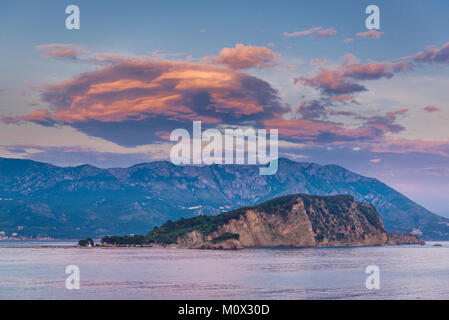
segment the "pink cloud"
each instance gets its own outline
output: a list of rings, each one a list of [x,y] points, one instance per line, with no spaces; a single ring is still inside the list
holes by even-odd
[[[350,53],[349,53],[344,56],[343,55],[344,64],[348,65],[352,65],[359,64],[361,63],[360,59],[357,58],[354,54]]]
[[[346,142],[359,140],[360,139],[372,139],[369,131],[362,128],[358,129],[347,129],[342,124],[330,122],[318,121],[314,121],[299,119],[286,120],[281,117],[276,117],[264,121],[266,128],[278,128],[280,136],[288,140],[292,140],[304,142],[311,144],[321,143],[325,142],[331,144],[342,144]]]
[[[358,115],[357,118],[366,121],[361,127],[365,128],[371,132],[373,136],[382,136],[386,133],[390,133],[395,134],[399,133],[405,130],[405,127],[397,123],[398,117],[403,116],[407,114],[409,110],[405,108],[390,112],[388,112],[384,115],[379,115],[367,117],[368,116]]]
[[[353,55],[345,56],[345,63],[332,69],[324,67],[320,67],[315,75],[311,77],[301,77],[293,79],[295,84],[300,84],[304,86],[319,88],[325,94],[331,96],[335,95],[350,94],[366,91],[365,87],[357,82],[361,80],[374,80],[384,78],[391,78],[395,73],[409,70],[411,64],[407,62],[400,62],[396,63],[388,62],[375,62],[363,64],[358,61]]]
[[[304,120],[329,123],[329,116],[345,116],[352,117],[363,122],[355,132],[366,141],[379,139],[389,133],[393,134],[402,132],[405,128],[401,125],[397,123],[399,116],[405,116],[409,110],[405,108],[389,112],[383,115],[370,116],[360,115],[355,112],[335,109],[351,101],[355,102],[356,94],[369,90],[360,82],[370,80],[387,79],[393,77],[395,73],[406,71],[410,69],[410,63],[398,62],[399,63],[385,62],[376,62],[362,63],[353,54],[349,54],[344,57],[344,63],[333,67],[319,67],[316,73],[311,76],[303,76],[294,79],[294,83],[318,89],[322,94],[321,98],[308,101],[302,101],[296,112],[297,116]],[[344,139],[340,134],[339,140]]]
[[[322,29],[322,27],[312,27],[314,28],[307,29],[307,30],[291,32],[292,33],[284,32],[283,34],[284,36],[289,37],[295,37],[300,36],[309,35],[318,31]]]
[[[70,123],[89,120],[95,120],[107,122],[146,118],[152,115],[162,115],[174,118],[192,119],[199,116],[184,100],[189,93],[207,91],[213,102],[212,106],[215,113],[252,114],[263,112],[263,107],[249,96],[243,95],[237,99],[233,98],[233,93],[243,89],[239,88],[240,83],[245,77],[238,73],[224,68],[183,62],[153,62],[149,60],[135,61],[132,60],[100,68],[91,72],[85,73],[76,78],[67,80],[56,84],[47,84],[42,86],[44,100],[52,105],[55,111],[51,113],[45,110],[38,110],[20,119],[41,122],[45,119],[50,118],[58,122]],[[220,118],[208,117],[208,121],[218,122]],[[145,70],[149,72],[148,76],[140,75]]]
[[[264,120],[265,126],[271,128],[278,128],[281,136],[288,140],[300,141],[313,144],[349,145],[355,142],[363,142],[367,149],[372,144],[377,144],[384,140],[387,134],[395,134],[403,131],[406,128],[396,123],[398,117],[406,115],[408,109],[401,109],[378,116],[368,116],[360,115],[355,112],[330,109],[326,109],[335,106],[322,100],[301,101],[296,112],[291,119],[287,120],[280,116],[276,116],[272,119]],[[344,124],[336,122],[328,121],[328,115],[353,117],[364,122],[357,127],[346,128]]]
[[[328,61],[325,59],[321,59],[315,58],[310,60],[310,65],[324,64]]]
[[[384,33],[385,32],[381,32],[374,30],[370,30],[366,32],[360,32],[355,35],[359,38],[377,39],[379,39]]]
[[[80,46],[71,44],[46,44],[44,45],[37,45],[36,48],[41,51],[43,51],[42,56],[59,58],[76,59],[85,52]]]
[[[429,113],[441,111],[440,110],[439,108],[432,105],[430,105],[423,108],[424,111]]]
[[[265,81],[226,67],[197,63],[161,60],[145,57],[120,57],[99,65],[96,69],[54,84],[43,84],[36,88],[41,94],[41,103],[50,108],[36,110],[26,115],[3,117],[3,123],[33,122],[49,126],[60,124],[68,125],[93,135],[116,141],[122,141],[117,132],[130,132],[134,135],[144,135],[156,137],[154,133],[181,127],[185,124],[190,124],[194,120],[201,120],[206,125],[224,122],[231,125],[247,121],[260,121],[284,110],[276,91]],[[130,136],[127,142],[137,138]],[[145,139],[144,143],[151,143]]]
[[[337,32],[337,30],[332,28],[327,28],[329,29],[321,30],[313,34],[311,38],[314,39],[322,38],[325,37],[329,37],[335,35]]]
[[[53,125],[55,122],[52,117],[52,115],[48,110],[40,109],[41,110],[36,110],[27,115],[15,117],[4,117],[3,120],[4,123],[16,123],[20,121],[28,121],[33,122],[44,125]]]
[[[294,68],[294,67],[290,65],[285,64],[278,67],[280,68],[278,69],[283,70],[293,70]]]
[[[302,36],[311,35],[311,38],[314,39],[332,36],[336,34],[337,32],[338,31],[333,28],[323,29],[324,28],[320,26],[318,27],[312,27],[312,28],[300,31],[290,32],[292,33],[285,32],[284,31],[283,36],[290,37],[295,37]]]
[[[433,46],[427,47],[425,50],[413,55],[399,58],[399,59],[404,60],[412,60],[416,62],[440,63],[449,63],[449,42],[445,44],[440,48]]]
[[[331,69],[320,67],[316,75],[312,77],[303,77],[295,78],[294,81],[295,84],[300,84],[307,87],[312,87],[320,89],[323,93],[330,96],[336,95],[347,94],[352,94],[368,90],[363,86],[355,82],[350,79],[345,78],[343,74],[340,70],[329,70]]]
[[[403,115],[407,113],[408,113],[409,109],[405,108],[403,108],[392,112],[388,112],[386,115],[391,118],[396,118],[398,116]]]
[[[390,63],[392,62],[381,62],[377,63],[357,64],[348,65],[343,68],[343,75],[350,78],[364,80],[371,80],[383,78],[392,78],[393,74],[398,72],[407,71],[410,69],[410,64],[406,62]]]
[[[369,39],[380,39],[380,37],[385,33],[374,30],[370,30],[366,32],[359,32],[357,33],[355,38],[348,38],[343,41],[343,43],[351,43],[357,40],[362,38]]]
[[[382,144],[374,144],[370,147],[372,151],[381,153],[385,152],[398,153],[410,153],[415,152],[424,153],[428,153],[437,154],[449,158],[449,141],[447,140],[434,141],[424,140],[413,140],[401,138],[386,138]]]
[[[43,105],[49,105],[49,109],[42,109],[20,116],[3,118],[3,122],[12,123],[29,121],[45,125],[67,125],[93,136],[97,136],[122,144],[143,144],[150,143],[146,136],[136,143],[135,139],[148,133],[159,139],[165,139],[172,128],[191,127],[191,120],[202,120],[206,127],[223,123],[237,126],[250,122],[258,127],[277,128],[284,139],[315,144],[345,145],[355,142],[374,146],[385,142],[388,133],[399,133],[405,129],[396,122],[409,111],[401,109],[378,116],[365,117],[352,112],[330,109],[342,105],[355,98],[357,93],[368,90],[359,82],[393,77],[395,73],[409,70],[410,62],[377,62],[361,63],[354,55],[347,55],[341,65],[330,67],[320,66],[312,76],[296,78],[295,83],[320,89],[322,96],[319,100],[303,102],[299,111],[287,120],[283,116],[288,111],[278,96],[277,91],[264,81],[237,70],[252,67],[265,67],[272,64],[274,59],[269,48],[238,45],[234,48],[224,48],[218,57],[210,58],[210,64],[163,60],[144,57],[91,54],[102,62],[93,70],[54,84],[44,84],[38,87]],[[362,122],[358,127],[347,127],[342,123],[328,121],[329,115],[350,116]],[[316,59],[312,65],[326,62]],[[64,58],[72,55],[56,54]],[[122,142],[122,136],[126,136],[127,141]]]
[[[203,62],[209,60],[216,64],[220,64],[225,65],[233,69],[260,68],[268,68],[276,66],[279,62],[280,58],[280,54],[272,51],[271,49],[261,46],[246,46],[242,44],[236,44],[235,48],[223,48],[217,58],[208,58],[210,57],[203,58]]]
[[[355,96],[354,95],[350,95],[342,94],[343,95],[332,96],[330,99],[330,101],[336,101],[351,100],[355,98]]]

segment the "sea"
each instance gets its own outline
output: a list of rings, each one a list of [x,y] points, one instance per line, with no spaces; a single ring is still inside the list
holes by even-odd
[[[0,241],[0,299],[183,299],[354,299],[449,299],[449,242],[440,242],[440,247],[429,241],[425,246],[415,245],[370,247],[302,248],[272,248],[268,249],[216,250],[137,248],[75,248],[75,241]],[[69,266],[75,266],[79,272],[79,290],[67,284],[67,279],[73,275]],[[376,276],[377,286],[373,286],[372,276]]]

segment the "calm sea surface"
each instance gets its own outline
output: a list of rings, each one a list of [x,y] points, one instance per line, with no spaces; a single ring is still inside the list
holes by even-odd
[[[441,247],[434,247],[431,242],[425,246],[370,247],[352,248],[274,249],[248,249],[236,251],[214,251],[198,250],[123,248],[118,249],[40,248],[31,248],[23,246],[71,245],[75,243],[35,242],[10,242],[0,241],[0,299],[449,299],[449,243],[443,242]],[[365,268],[369,265],[377,265],[380,269],[380,290],[368,290],[365,286]],[[65,270],[67,265],[77,265],[80,269],[80,290],[68,290],[65,286],[66,275]]]

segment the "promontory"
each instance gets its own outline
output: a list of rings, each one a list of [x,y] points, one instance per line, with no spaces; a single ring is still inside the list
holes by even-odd
[[[346,195],[324,196],[316,196],[301,194],[283,196],[267,201],[255,206],[245,207],[228,212],[213,216],[204,215],[191,218],[182,218],[176,221],[168,221],[160,227],[156,227],[146,235],[118,236],[107,236],[102,239],[103,245],[134,246],[171,246],[185,248],[212,249],[233,249],[257,247],[306,247],[329,246],[371,246],[405,244],[423,244],[423,241],[412,235],[387,235],[383,223],[378,213],[373,205],[361,202],[356,202],[352,196]]]

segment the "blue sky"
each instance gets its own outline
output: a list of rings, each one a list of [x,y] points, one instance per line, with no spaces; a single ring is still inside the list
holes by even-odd
[[[2,41],[0,76],[0,156],[28,158],[64,165],[92,164],[104,167],[130,165],[137,162],[166,159],[170,145],[161,137],[176,126],[187,126],[196,116],[212,126],[252,124],[257,127],[279,127],[284,143],[280,154],[297,160],[324,163],[337,163],[357,172],[379,178],[434,211],[449,214],[446,197],[449,186],[449,152],[448,107],[449,63],[447,56],[449,3],[445,1],[355,1],[348,1],[77,1],[3,1],[0,5],[0,37]],[[367,34],[365,7],[374,3],[380,7],[381,27],[376,33]],[[79,5],[81,13],[81,29],[69,31],[65,27],[65,7],[71,4]],[[159,72],[157,78],[141,76],[142,70]],[[174,102],[166,104],[164,98],[182,96]],[[103,96],[88,94],[95,90],[103,92]],[[150,84],[160,86],[157,90],[148,89]],[[168,77],[174,82],[158,82]],[[205,85],[204,79],[210,79],[210,86]],[[204,99],[214,102],[208,106]]]

